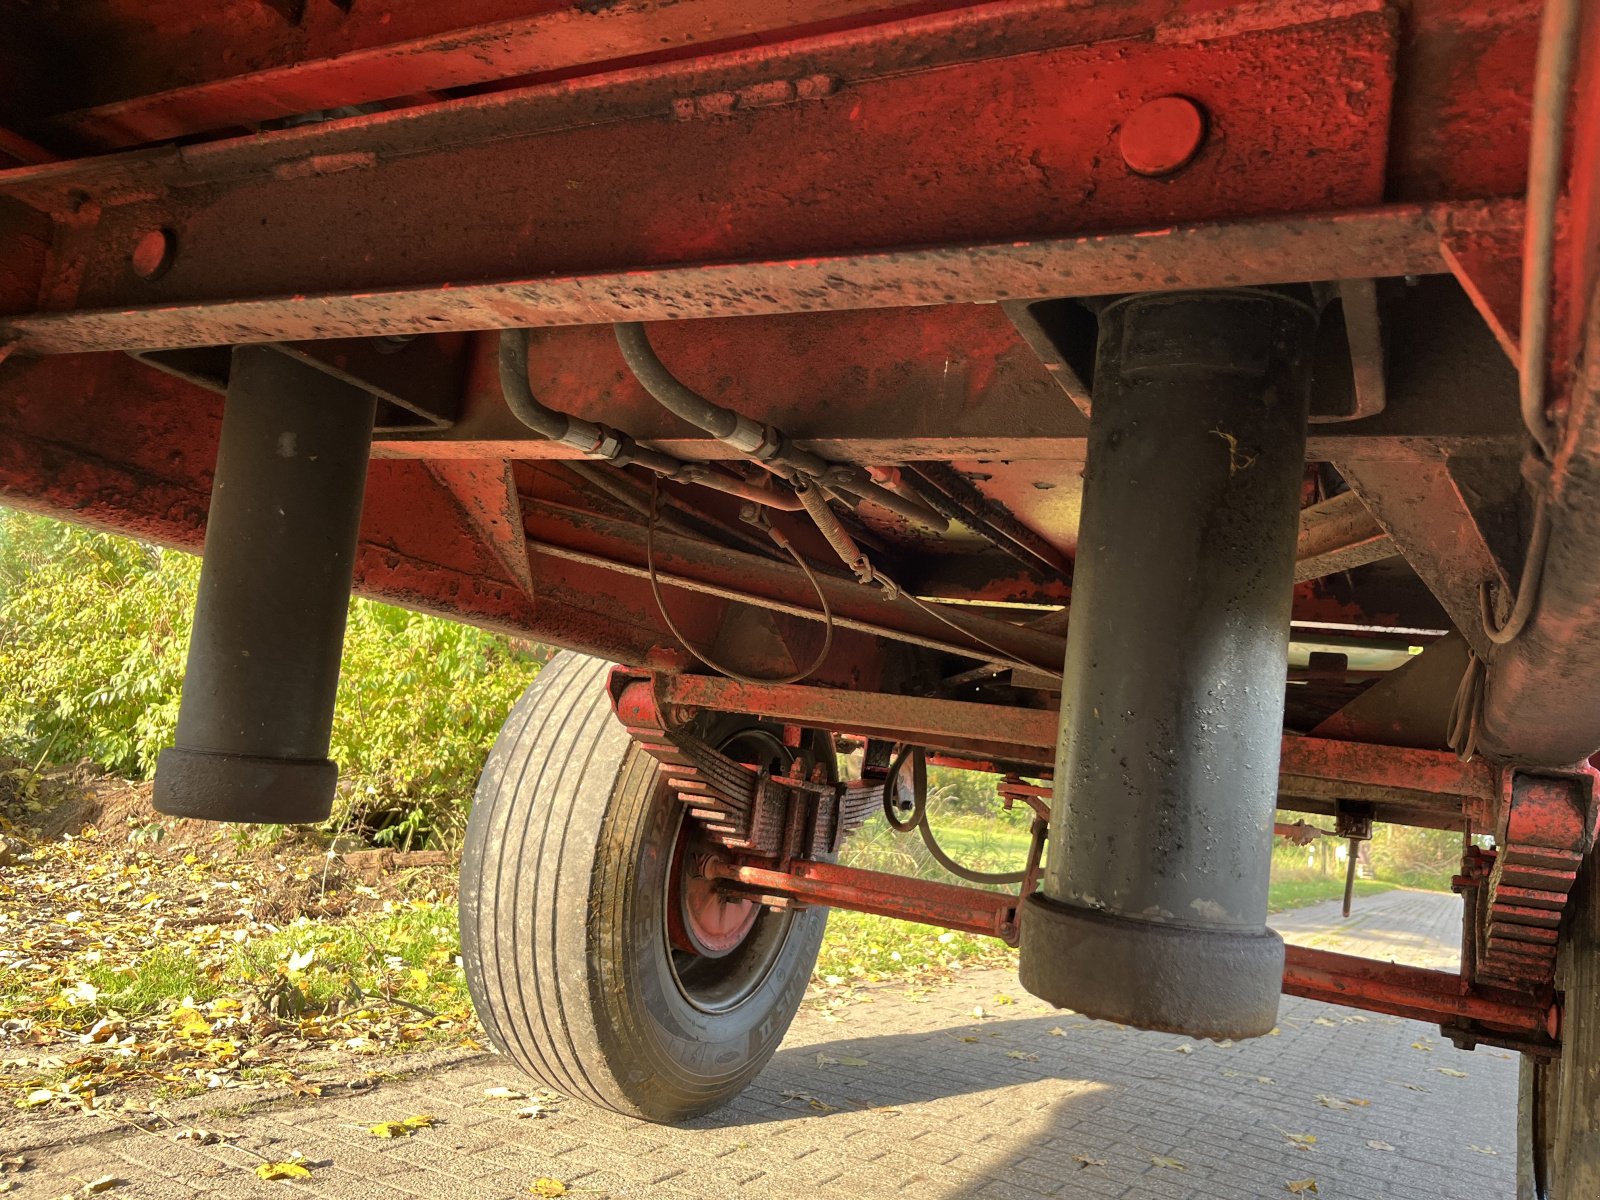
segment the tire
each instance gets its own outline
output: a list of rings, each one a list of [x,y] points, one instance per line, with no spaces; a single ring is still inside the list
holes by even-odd
[[[561,1093],[646,1120],[673,1123],[716,1109],[741,1091],[775,1052],[803,997],[825,927],[826,909],[778,912],[755,908],[754,926],[726,958],[698,958],[670,946],[666,916],[669,888],[690,819],[657,770],[657,762],[635,744],[612,713],[605,686],[609,663],[564,651],[551,660],[514,707],[489,756],[477,789],[463,853],[460,905],[462,957],[471,998],[494,1046],[536,1080]],[[723,728],[701,733],[725,746],[741,737],[782,746],[751,719],[731,718]]]
[[[1522,1057],[1518,1113],[1518,1200],[1592,1200],[1600,1195],[1600,863],[1592,852],[1587,858],[1563,914],[1556,983],[1563,996],[1561,1056],[1554,1060]]]

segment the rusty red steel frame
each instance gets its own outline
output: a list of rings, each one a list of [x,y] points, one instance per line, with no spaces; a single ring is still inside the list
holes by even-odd
[[[1476,984],[1457,974],[1387,963],[1298,946],[1288,946],[1283,986],[1285,994],[1450,1026],[1468,1022],[1480,1027],[1486,1041],[1506,1037],[1527,1048],[1550,1054],[1558,1045],[1560,1012],[1551,1000],[1510,989]],[[711,859],[703,868],[706,879],[718,880],[732,893],[860,911],[1014,941],[1019,896],[806,860],[792,861],[786,870]]]
[[[0,67],[0,500],[193,550],[203,542],[231,344],[268,342],[379,394],[380,412],[355,568],[361,593],[650,670],[661,713],[722,712],[930,748],[953,761],[1040,778],[1054,762],[1069,573],[916,538],[869,503],[851,515],[867,541],[902,551],[896,595],[825,570],[814,586],[723,498],[666,483],[656,504],[632,475],[585,473],[577,449],[533,436],[503,401],[492,330],[527,326],[534,393],[685,460],[728,462],[736,452],[663,411],[624,367],[608,323],[647,320],[661,358],[712,400],[778,427],[812,452],[898,480],[902,466],[936,463],[1063,563],[1074,555],[1090,391],[1068,355],[1042,356],[1017,323],[1016,303],[1117,293],[1325,282],[1340,292],[1352,382],[1308,440],[1307,461],[1334,464],[1352,491],[1306,504],[1367,517],[1345,532],[1326,526],[1294,595],[1298,628],[1426,646],[1454,625],[1494,668],[1488,737],[1564,727],[1600,617],[1575,562],[1592,553],[1600,324],[1600,19],[1585,27],[1569,146],[1570,180],[1550,221],[1525,198],[1540,4],[1476,0],[1061,3],[1057,0],[629,0],[589,6],[542,0],[192,6],[173,0],[112,0],[11,17]],[[1576,769],[1522,777],[1391,728],[1364,740],[1286,734],[1278,763],[1282,807],[1326,816],[1355,801],[1383,820],[1499,836],[1497,856],[1473,859],[1462,885],[1480,926],[1461,978],[1290,948],[1286,991],[1474,1029],[1541,1050],[1557,1035],[1548,983],[1561,907],[1594,837],[1592,777]],[[1545,593],[1532,637],[1497,653],[1479,622],[1479,586],[1511,589],[1520,557],[1524,242],[1547,227],[1555,239],[1546,410],[1572,421],[1546,468],[1563,529],[1551,560],[1578,581]],[[725,887],[1011,936],[1018,898],[803,861],[710,865]],[[833,639],[809,686],[750,685],[701,674],[663,617],[666,605],[705,649],[731,630],[754,675],[782,675]],[[956,698],[1002,680],[1013,703]],[[823,561],[816,532],[788,525],[796,544]]]

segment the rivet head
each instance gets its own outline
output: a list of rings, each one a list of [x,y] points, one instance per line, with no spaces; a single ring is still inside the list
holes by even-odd
[[[139,237],[130,256],[130,265],[135,275],[146,281],[152,281],[165,274],[171,265],[176,249],[176,237],[169,229],[151,229]]]
[[[1160,176],[1176,172],[1192,161],[1202,147],[1206,137],[1206,117],[1199,105],[1183,96],[1165,96],[1145,102],[1124,120],[1118,134],[1120,151],[1127,166],[1136,173],[1148,176]]]

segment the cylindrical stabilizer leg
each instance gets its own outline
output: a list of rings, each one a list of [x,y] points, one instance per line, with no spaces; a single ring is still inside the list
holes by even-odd
[[[1307,302],[1276,291],[1240,290],[1130,297],[1109,305],[1101,315],[1084,495],[1067,646],[1049,859],[1040,892],[1028,902],[1021,924],[1021,982],[1035,995],[1090,1016],[1195,1036],[1239,1037],[1263,1034],[1275,1025],[1283,964],[1282,941],[1265,927],[1271,837],[1283,712],[1292,583],[1308,409],[1307,367],[1317,318]]]
[[[175,741],[158,759],[154,796],[156,811],[177,816],[241,822],[295,823],[323,821],[331,810],[338,770],[328,756],[347,609],[375,414],[374,395],[268,347],[237,347],[233,357],[207,528],[198,600]]]

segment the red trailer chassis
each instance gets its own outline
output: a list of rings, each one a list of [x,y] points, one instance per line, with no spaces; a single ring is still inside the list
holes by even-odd
[[[13,14],[0,53],[0,500],[171,545],[208,551],[209,581],[170,778],[195,773],[176,810],[231,779],[234,817],[284,819],[283,789],[332,786],[314,718],[272,747],[234,744],[250,696],[282,713],[320,712],[336,674],[344,574],[361,593],[615,661],[618,716],[662,762],[716,851],[684,867],[717,895],[860,908],[1024,940],[1030,926],[1083,948],[1104,935],[1101,907],[1062,881],[1080,840],[1108,835],[1072,797],[1113,758],[1092,725],[1135,719],[1087,700],[1122,686],[1067,625],[1107,633],[1121,608],[1145,623],[1119,654],[1137,677],[1171,675],[1195,721],[1133,759],[1198,795],[1219,770],[1276,790],[1276,802],[1359,836],[1377,819],[1494,838],[1463,855],[1464,955],[1459,977],[1291,949],[1285,991],[1440,1022],[1456,1036],[1552,1056],[1569,1040],[1558,971],[1596,827],[1591,756],[1600,740],[1600,15],[1580,0],[1325,0],[1318,2],[975,0],[619,0],[615,3],[268,0],[201,11],[169,0],[74,0],[44,15]],[[812,729],[992,770],[1040,817],[1034,856],[1015,895],[888,879],[825,861],[883,788],[804,777],[754,783],[692,740],[720,713],[783,728],[796,764]],[[1260,975],[1263,947],[1199,896],[1191,926]],[[1164,820],[1129,818],[1133,833],[1209,869],[1235,850],[1184,848]],[[1148,399],[1161,387],[1232,414],[1187,429]],[[271,495],[295,534],[271,552],[257,542]],[[1228,653],[1190,654],[1188,603]],[[1281,426],[1245,426],[1291,392],[1305,408]],[[250,607],[288,578],[305,612]],[[1270,678],[1271,704],[1210,712]],[[1233,632],[1252,622],[1278,640],[1263,659]],[[1294,575],[1289,609],[1257,585],[1264,575]],[[1206,537],[1205,570],[1177,562]],[[1286,623],[1298,658],[1278,677]],[[1283,501],[1299,486],[1298,540]],[[323,539],[321,568],[294,547]]]

